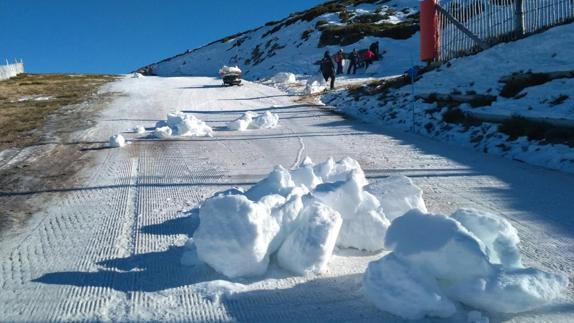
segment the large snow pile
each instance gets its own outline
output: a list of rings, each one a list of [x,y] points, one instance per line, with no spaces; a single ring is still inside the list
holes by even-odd
[[[398,217],[403,215],[411,209],[418,209],[423,212],[428,212],[423,197],[423,191],[415,185],[413,183],[408,177],[400,175],[394,175],[378,181],[373,184],[369,185],[367,189],[379,198],[382,207],[387,218],[391,221]]]
[[[109,146],[115,148],[117,148],[125,146],[126,142],[124,137],[120,134],[116,134],[116,135],[111,136],[109,140]]]
[[[173,136],[198,136],[202,137],[204,136],[213,137],[213,129],[201,120],[192,115],[186,114],[182,112],[173,112],[167,114],[167,120],[161,120],[156,123],[155,128],[154,136],[161,139]]]
[[[424,213],[419,210],[412,210],[392,222],[385,239],[385,247],[393,251],[380,260],[370,263],[363,279],[363,289],[367,297],[380,309],[408,319],[418,319],[426,316],[449,317],[455,313],[455,301],[489,312],[516,313],[531,310],[546,304],[558,297],[568,284],[566,276],[547,273],[533,268],[526,268],[522,265],[518,248],[519,239],[515,230],[510,223],[498,216],[470,209],[456,211],[451,217]]]
[[[277,127],[279,120],[279,115],[267,111],[260,115],[257,113],[252,111],[248,111],[239,118],[235,120],[228,123],[227,128],[231,130],[244,131],[250,128],[255,129],[268,129]]]
[[[229,277],[262,275],[266,270],[272,254],[277,254],[278,265],[297,274],[319,273],[325,270],[335,246],[346,247],[375,251],[383,248],[385,234],[390,223],[385,216],[377,198],[364,189],[368,183],[358,162],[348,157],[336,162],[331,158],[324,162],[316,165],[308,158],[298,167],[290,171],[280,166],[275,167],[269,175],[245,192],[235,189],[219,193],[204,202],[199,211],[200,224],[192,240],[199,260],[208,264],[219,272]]]

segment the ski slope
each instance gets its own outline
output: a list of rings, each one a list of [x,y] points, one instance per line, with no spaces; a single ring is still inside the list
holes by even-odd
[[[266,321],[402,321],[396,317],[379,310],[361,294],[361,277],[368,263],[383,255],[338,248],[324,275],[299,277],[272,265],[265,277],[229,280],[206,266],[187,267],[180,264],[184,243],[197,226],[194,208],[213,193],[233,186],[248,187],[262,178],[278,163],[291,168],[307,156],[317,161],[348,156],[358,160],[371,183],[391,174],[406,174],[422,189],[429,211],[448,214],[460,207],[472,207],[502,215],[518,229],[525,265],[574,277],[574,219],[572,215],[574,176],[479,153],[396,130],[345,119],[327,109],[304,102],[277,89],[247,82],[243,87],[222,88],[219,80],[205,77],[124,78],[108,86],[105,91],[120,93],[102,114],[94,127],[76,134],[79,140],[87,142],[106,142],[111,135],[121,133],[129,142],[124,148],[92,150],[93,165],[83,171],[81,184],[73,187],[35,192],[12,192],[16,195],[53,196],[52,202],[34,216],[27,227],[0,242],[0,321],[91,320],[113,320]],[[150,129],[169,112],[178,110],[192,113],[215,129],[214,137],[190,137],[159,140],[130,131],[138,124]],[[571,284],[563,300],[537,311],[513,316],[489,317],[494,321],[547,322],[574,321],[574,288]],[[239,132],[226,130],[224,126],[247,110],[270,111],[279,115],[279,127]],[[467,308],[460,308],[450,322],[466,321]]]

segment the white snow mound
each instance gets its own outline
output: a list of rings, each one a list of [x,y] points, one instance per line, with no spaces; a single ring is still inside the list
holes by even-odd
[[[146,131],[145,127],[141,126],[142,125],[137,125],[137,126],[133,128],[133,131],[138,134],[142,134],[146,132]]]
[[[276,114],[266,111],[261,115],[257,116],[253,121],[252,123],[252,127],[258,129],[269,129],[277,127],[279,120],[279,116]]]
[[[345,158],[336,162],[331,158],[316,166],[309,158],[305,158],[301,165],[290,171],[279,165],[268,175],[245,192],[235,189],[220,192],[204,202],[200,209],[200,224],[182,262],[195,263],[193,251],[197,250],[198,260],[206,263],[227,277],[252,276],[261,275],[266,272],[270,256],[276,254],[278,265],[297,274],[320,273],[326,270],[335,245],[375,251],[383,248],[389,222],[381,210],[379,200],[363,189],[368,183],[358,162],[350,158]]]
[[[116,135],[111,136],[109,140],[109,146],[115,148],[124,147],[126,144],[125,138],[120,134],[116,134]]]
[[[163,139],[170,138],[172,135],[172,130],[171,128],[167,126],[159,127],[156,126],[156,128],[154,131],[154,137],[161,139]]]
[[[173,135],[180,136],[199,136],[201,137],[206,136],[213,137],[213,132],[212,128],[208,126],[205,122],[199,119],[192,115],[190,115],[180,112],[173,113],[167,113],[167,125],[173,130]]]
[[[385,244],[392,252],[381,259],[370,264],[363,278],[363,289],[367,297],[380,309],[408,319],[414,319],[426,316],[448,317],[453,314],[452,303],[460,302],[472,307],[489,312],[508,313],[517,313],[531,310],[544,305],[559,297],[569,284],[565,276],[548,273],[532,268],[521,268],[520,255],[516,246],[518,242],[515,229],[505,220],[494,215],[474,210],[458,210],[451,218],[441,215],[425,214],[416,208],[395,219],[390,226],[386,235]]]

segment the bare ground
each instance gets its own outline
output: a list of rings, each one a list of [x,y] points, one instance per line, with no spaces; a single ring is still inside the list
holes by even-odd
[[[8,232],[10,228],[17,229],[28,219],[29,215],[39,210],[44,203],[56,194],[62,194],[58,189],[79,181],[76,174],[88,161],[86,150],[102,148],[103,142],[83,142],[75,141],[71,134],[77,131],[88,128],[93,125],[95,117],[111,98],[112,94],[98,94],[98,90],[102,85],[116,78],[109,75],[73,75],[45,74],[37,75],[24,74],[0,83],[0,235]],[[17,194],[14,192],[37,192],[39,191],[55,192],[52,194]]]

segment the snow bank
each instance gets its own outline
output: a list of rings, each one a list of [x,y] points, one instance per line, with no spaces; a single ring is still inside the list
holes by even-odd
[[[386,217],[391,221],[403,215],[412,209],[417,209],[426,214],[427,209],[423,199],[423,193],[421,189],[414,185],[412,181],[408,177],[400,175],[395,175],[381,180],[368,186],[368,190],[379,199],[381,206],[383,209]]]
[[[297,274],[320,273],[326,269],[335,245],[375,251],[383,248],[385,235],[389,224],[376,197],[363,189],[368,183],[358,162],[350,158],[345,158],[336,162],[331,158],[323,163],[316,165],[307,157],[300,166],[290,171],[277,165],[270,174],[246,191],[233,189],[217,193],[200,207],[200,223],[193,240],[199,260],[205,262],[219,272],[229,277],[261,275],[265,272],[271,255],[276,254],[279,266]],[[191,250],[187,258],[194,256]],[[191,262],[187,259],[181,262]]]
[[[270,79],[273,83],[280,84],[289,84],[296,83],[297,81],[296,76],[292,73],[285,72],[281,72],[276,74]]]
[[[264,129],[275,128],[278,124],[279,120],[279,116],[275,114],[268,111],[260,115],[255,112],[248,111],[239,118],[235,120],[228,123],[226,127],[230,130],[239,131],[244,131],[250,128],[257,129]]]
[[[202,137],[204,136],[213,137],[213,129],[201,120],[192,115],[189,115],[182,112],[172,112],[167,114],[167,120],[161,120],[156,123],[156,129],[154,133],[154,136],[161,139],[170,137],[171,136],[198,136]],[[170,130],[165,129],[166,127]]]
[[[429,316],[448,317],[454,313],[452,303],[461,302],[469,306],[490,312],[515,313],[531,310],[544,305],[558,297],[568,284],[567,277],[543,272],[533,268],[521,268],[520,256],[516,247],[519,241],[514,228],[506,221],[494,215],[468,209],[458,210],[451,218],[441,215],[425,214],[415,208],[393,221],[386,235],[385,246],[393,251],[381,259],[370,264],[363,278],[363,289],[367,297],[380,309],[408,319],[414,319]]]
[[[126,144],[125,138],[121,135],[120,134],[116,134],[116,135],[111,136],[109,140],[109,146],[112,147],[116,148],[120,147],[124,147]]]
[[[140,73],[136,73],[138,72],[134,73],[133,73],[131,77],[134,78],[144,78],[144,75]]]

